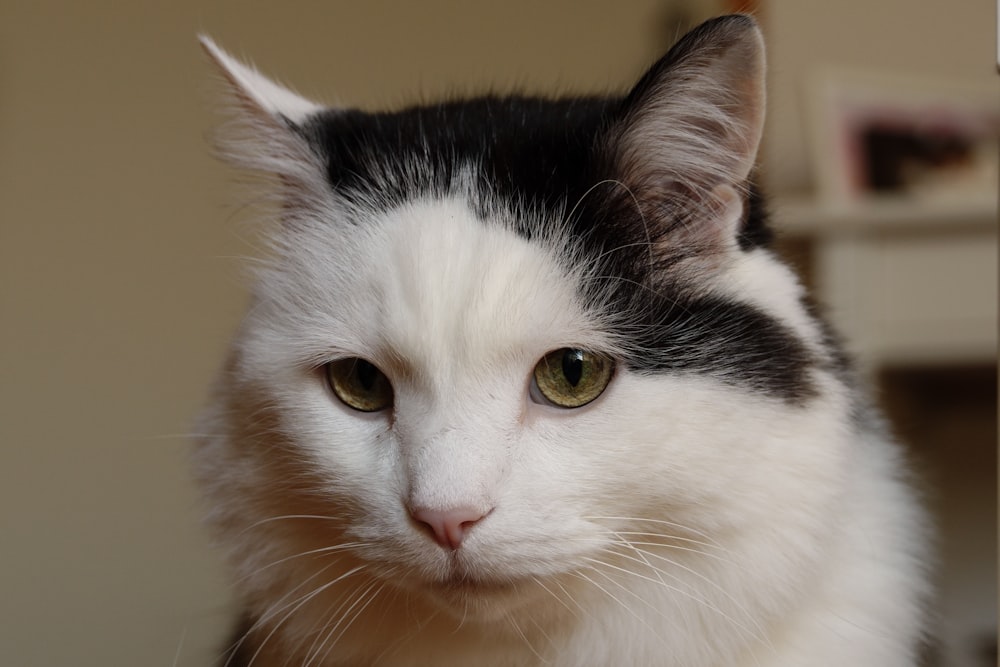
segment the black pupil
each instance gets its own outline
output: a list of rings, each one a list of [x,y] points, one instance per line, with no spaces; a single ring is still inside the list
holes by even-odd
[[[379,371],[374,365],[364,360],[358,359],[355,364],[355,373],[358,381],[365,391],[370,391],[373,389],[378,377]]]
[[[576,387],[582,378],[583,372],[583,352],[580,350],[574,350],[570,349],[565,351],[562,358],[562,369],[564,377],[571,386]]]

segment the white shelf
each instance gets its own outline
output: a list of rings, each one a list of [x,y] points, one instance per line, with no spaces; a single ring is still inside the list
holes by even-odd
[[[796,197],[780,197],[771,203],[775,226],[780,232],[797,235],[870,234],[889,232],[913,232],[930,229],[945,232],[958,228],[995,228],[998,215],[998,196],[994,193],[975,192],[964,196],[921,198],[898,196],[872,197],[854,202],[826,203],[812,198]]]
[[[997,206],[995,197],[980,196],[948,201],[935,200],[877,199],[836,207],[805,200],[779,199],[774,206],[776,227],[781,233],[809,238],[814,242],[814,274],[819,298],[863,366],[995,362],[997,349]]]

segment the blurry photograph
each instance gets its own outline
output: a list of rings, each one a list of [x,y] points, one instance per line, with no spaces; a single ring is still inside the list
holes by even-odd
[[[820,72],[810,83],[810,143],[813,167],[818,176],[820,196],[832,203],[850,203],[866,197],[895,196],[917,199],[989,201],[994,198],[998,176],[997,140],[1000,135],[1000,100],[994,86],[951,80],[938,80],[862,70]]]

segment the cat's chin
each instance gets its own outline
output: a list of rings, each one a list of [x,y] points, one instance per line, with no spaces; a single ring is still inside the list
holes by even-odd
[[[505,580],[487,579],[465,575],[455,575],[439,581],[426,582],[418,587],[417,593],[426,599],[432,605],[460,618],[472,618],[485,621],[496,619],[535,600],[546,591],[536,580],[530,578]]]

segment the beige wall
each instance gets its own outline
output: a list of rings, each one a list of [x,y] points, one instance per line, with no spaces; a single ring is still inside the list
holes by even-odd
[[[646,0],[623,3],[521,0],[477,5],[440,0],[420,3],[192,2],[12,1],[0,3],[0,568],[0,663],[14,665],[208,665],[228,616],[226,580],[197,523],[199,512],[187,472],[188,429],[244,302],[239,257],[252,252],[252,243],[227,189],[227,172],[209,159],[203,137],[212,123],[208,69],[193,38],[201,30],[308,94],[329,101],[378,106],[490,82],[535,90],[598,89],[629,80],[663,48],[662,3]],[[778,82],[791,80],[818,33],[825,34],[824,50],[861,42],[877,54],[896,41],[922,53],[927,40],[908,33],[906,19],[879,15],[885,30],[866,29],[848,10],[877,4],[775,0],[768,16],[782,36],[775,47]],[[991,2],[909,3],[894,1],[903,18],[918,4],[921,36],[944,30],[948,46],[941,60],[961,51],[961,69],[976,63]],[[795,138],[770,151],[771,155],[796,155],[774,173],[798,174]],[[803,7],[838,16],[835,35]],[[800,33],[786,22],[803,20],[811,32]],[[791,112],[778,92],[775,114]],[[712,3],[702,2],[695,11],[710,12]]]
[[[768,180],[782,189],[805,188],[813,185],[807,145],[806,83],[810,76],[828,66],[938,80],[962,80],[997,86],[995,0],[910,1],[906,0],[765,0],[771,62],[769,97],[768,137],[764,155]]]

